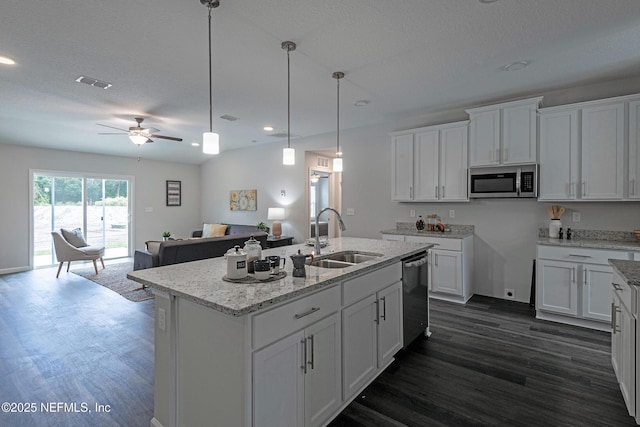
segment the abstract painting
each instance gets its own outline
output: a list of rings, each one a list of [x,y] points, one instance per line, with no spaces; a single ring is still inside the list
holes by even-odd
[[[250,190],[230,190],[230,211],[257,211],[257,189],[252,189]]]

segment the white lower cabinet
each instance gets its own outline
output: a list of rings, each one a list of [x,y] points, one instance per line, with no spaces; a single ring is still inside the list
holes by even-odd
[[[255,353],[253,357],[254,397],[254,426],[319,426],[332,415],[341,404],[341,353],[340,314],[336,313]]]
[[[626,251],[563,247],[558,246],[538,245],[537,252],[536,295],[536,318],[555,321],[602,330],[609,330],[609,323],[611,319],[611,305],[610,290],[613,270],[608,264],[608,259],[632,259],[633,254]]]
[[[637,314],[637,296],[636,289],[632,288],[615,272],[612,282],[613,287],[611,293],[611,309],[612,313],[611,326],[612,331],[611,344],[611,358],[612,366],[617,378],[629,415],[635,417],[636,423],[640,423],[639,402],[636,387],[639,361],[637,361],[638,347]]]
[[[462,252],[432,249],[430,252],[431,272],[430,278],[431,282],[430,288],[432,293],[438,293],[449,294],[459,296],[463,296],[462,263]]]
[[[397,282],[392,285],[370,296],[347,307],[343,311],[342,323],[343,327],[343,349],[344,353],[343,366],[343,391],[346,400],[352,397],[366,386],[380,370],[385,368],[392,360],[396,352],[402,348],[402,282]]]

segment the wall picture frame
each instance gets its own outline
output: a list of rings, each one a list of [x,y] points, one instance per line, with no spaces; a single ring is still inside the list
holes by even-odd
[[[166,180],[166,206],[181,206],[181,181],[171,180]]]
[[[245,190],[230,190],[230,199],[229,206],[231,211],[257,211],[257,189],[247,189]]]

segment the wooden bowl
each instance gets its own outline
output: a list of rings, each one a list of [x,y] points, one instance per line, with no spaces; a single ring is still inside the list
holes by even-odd
[[[640,240],[640,230],[634,230],[634,233],[637,240]]]

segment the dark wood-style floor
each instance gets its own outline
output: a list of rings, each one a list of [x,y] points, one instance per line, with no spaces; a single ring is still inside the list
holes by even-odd
[[[610,336],[605,333],[536,320],[528,305],[476,296],[465,306],[432,300],[431,311],[432,337],[417,341],[400,354],[397,361],[332,422],[331,426],[470,426],[489,425],[512,426],[635,426],[627,413],[610,364]],[[147,427],[153,415],[153,300],[137,303],[129,302],[115,293],[79,276],[62,273],[60,279],[55,280],[55,270],[38,270],[0,277],[0,402],[37,403],[37,413],[0,413],[0,426],[108,426]],[[39,405],[57,403],[77,404],[80,412],[84,401],[93,412],[43,413]],[[109,413],[95,413],[95,403],[110,406]]]

